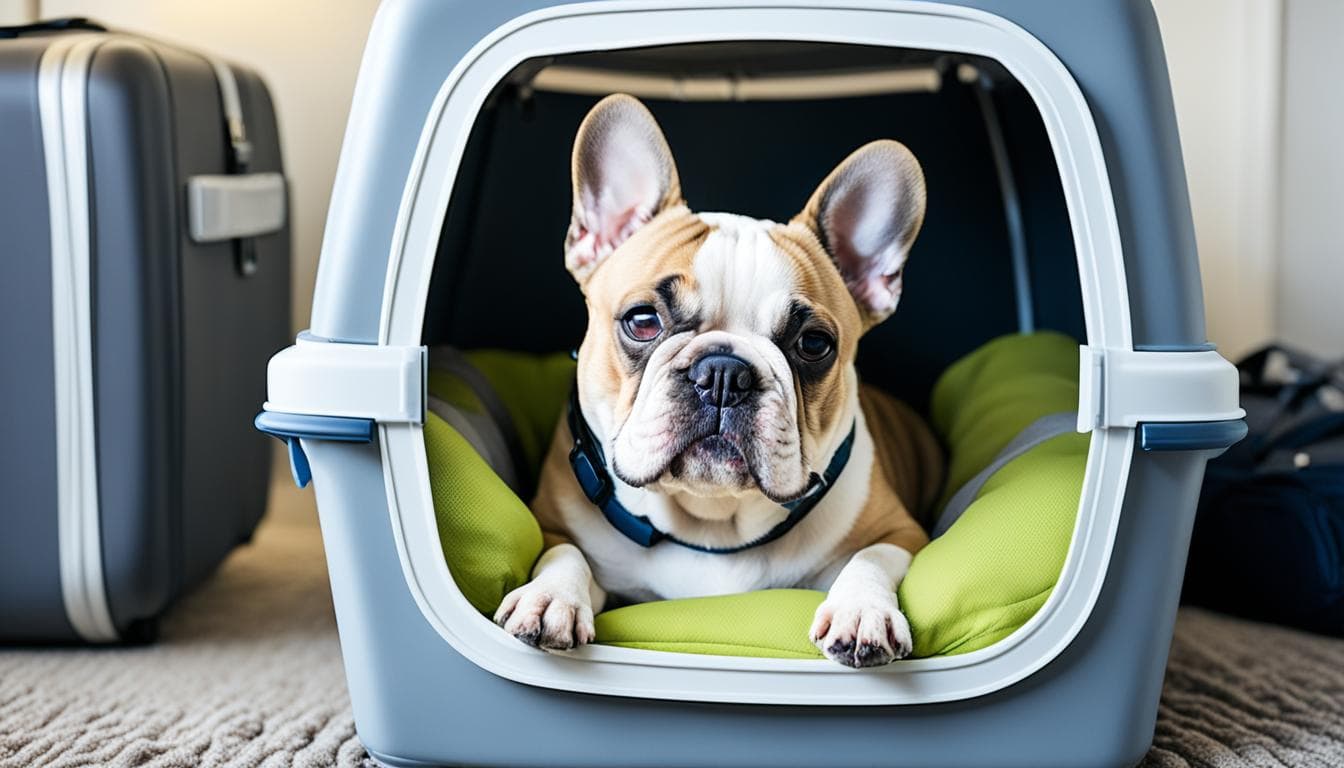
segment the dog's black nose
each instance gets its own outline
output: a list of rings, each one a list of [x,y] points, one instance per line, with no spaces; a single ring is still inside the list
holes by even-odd
[[[699,397],[705,404],[723,408],[735,406],[742,401],[755,385],[755,373],[751,365],[735,355],[718,353],[704,355],[689,368],[688,375]]]

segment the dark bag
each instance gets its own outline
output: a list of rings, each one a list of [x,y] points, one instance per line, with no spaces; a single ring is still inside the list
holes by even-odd
[[[1258,620],[1271,621],[1344,637],[1344,363],[1326,364],[1300,352],[1273,345],[1240,362],[1243,402],[1250,431],[1247,438],[1208,465],[1191,547],[1183,596],[1186,601]]]

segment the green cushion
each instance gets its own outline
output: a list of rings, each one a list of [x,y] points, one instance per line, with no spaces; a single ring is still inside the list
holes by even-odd
[[[1054,586],[1071,538],[1087,453],[1087,436],[1069,434],[1042,443],[995,473],[955,525],[916,556],[898,594],[911,623],[917,656],[951,655],[983,648],[1015,631],[1041,606]],[[932,423],[950,450],[949,494],[984,467],[1022,428],[1044,415],[1077,407],[1077,343],[1053,332],[997,338],[950,367],[936,385],[932,400]],[[508,590],[524,582],[541,546],[536,524],[520,501],[489,471],[461,437],[441,421],[431,417],[425,433],[437,514],[445,554],[455,579],[476,608],[490,614]],[[646,603],[608,611],[597,617],[597,642],[617,646],[692,653],[787,658],[815,658],[821,655],[806,639],[812,615],[824,594],[807,590],[768,590],[744,594]],[[558,356],[539,358],[503,352],[469,353],[495,386],[522,432],[532,430],[530,457],[542,455],[572,380],[573,363]],[[431,377],[430,390],[452,402],[463,402],[453,383]],[[446,461],[457,468],[436,467]]]
[[[428,413],[424,432],[432,493],[440,542],[454,580],[472,605],[483,613],[492,614],[507,593],[526,582],[543,545],[540,528],[525,503],[512,492],[460,434],[434,413]],[[574,363],[568,355],[535,356],[492,350],[465,352],[467,358],[490,382],[513,420],[527,467],[519,467],[521,473],[536,475],[574,377]],[[452,405],[478,412],[485,410],[469,386],[453,375],[437,370],[429,371],[428,392]]]
[[[898,591],[900,603],[912,627],[916,656],[950,655],[981,649],[1009,635],[1029,619],[1050,595],[1064,561],[1074,526],[1088,446],[1088,435],[1070,434],[1049,440],[1003,467],[991,477],[960,519],[945,533],[918,553]]]
[[[540,462],[551,442],[559,414],[565,403],[575,375],[575,364],[569,354],[537,356],[497,350],[474,350],[463,353],[469,362],[487,378],[507,410],[517,430],[519,443],[528,466],[517,468],[522,476],[539,474]],[[443,371],[431,369],[428,375],[428,389],[431,394],[455,406],[477,412],[485,410],[474,393],[461,379]]]
[[[1070,433],[1040,444],[993,474],[958,521],[917,555],[898,591],[900,603],[912,626],[916,656],[949,655],[979,650],[1007,636],[1032,617],[1052,591],[1070,545],[1090,440],[1086,434]],[[1043,415],[1078,408],[1078,344],[1072,338],[1053,333],[1000,337],[950,367],[935,385],[931,405],[932,424],[950,449],[947,497],[989,463],[1021,430]]]
[[[468,601],[481,613],[492,614],[509,591],[527,582],[531,569],[541,550],[542,538],[538,524],[525,504],[517,498],[460,434],[435,414],[427,413],[424,433],[432,494],[440,542],[452,576]]]
[[[1018,433],[1041,416],[1062,411],[1076,411],[1078,395],[1078,344],[1072,338],[1051,331],[1026,335],[1013,335],[996,338],[949,367],[935,385],[931,400],[931,423],[950,451],[946,498],[988,464]]]
[[[661,601],[628,606],[600,613],[595,622],[598,642],[615,646],[698,654],[807,659],[821,656],[816,647],[809,642],[807,635],[814,613],[824,596],[822,592],[800,589],[774,589],[742,594]]]

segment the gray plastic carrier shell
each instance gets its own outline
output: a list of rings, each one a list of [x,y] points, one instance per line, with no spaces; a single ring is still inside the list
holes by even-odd
[[[328,219],[309,333],[271,361],[269,399],[257,424],[289,440],[297,479],[315,483],[356,727],[369,752],[388,765],[727,766],[1116,766],[1138,762],[1150,743],[1204,462],[1243,434],[1235,371],[1206,343],[1197,258],[1165,63],[1153,9],[1143,0],[774,3],[710,2],[482,3],[392,0],[380,9],[365,52]],[[447,573],[433,518],[422,433],[427,343],[497,344],[485,284],[456,285],[491,273],[489,244],[473,239],[457,201],[469,198],[479,217],[491,216],[491,185],[531,178],[483,147],[482,135],[505,136],[516,126],[500,115],[518,103],[516,125],[547,119],[525,83],[505,82],[534,63],[592,51],[637,56],[644,48],[718,41],[822,43],[936,52],[929,62],[996,63],[1035,109],[1046,158],[985,189],[1040,190],[1059,199],[1061,241],[1042,248],[1034,197],[999,202],[1006,280],[991,282],[1016,323],[1062,324],[1082,342],[1078,429],[1092,435],[1078,524],[1060,582],[1038,615],[1007,639],[969,655],[898,662],[880,670],[855,672],[822,662],[694,656],[596,646],[551,656],[523,647],[469,607]],[[1049,254],[1051,269],[1015,276],[1023,248]],[[1052,318],[1051,307],[1081,298],[1076,327]],[[568,215],[567,189],[528,216]],[[675,154],[697,123],[688,118],[670,139]],[[984,327],[966,332],[982,341],[994,330],[986,303]],[[474,325],[446,322],[456,311],[481,319]],[[987,145],[985,168],[1003,167]],[[870,353],[871,368],[882,378],[882,358]]]

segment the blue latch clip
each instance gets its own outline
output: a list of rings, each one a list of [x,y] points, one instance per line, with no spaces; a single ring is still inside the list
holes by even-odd
[[[311,467],[301,444],[301,439],[364,443],[372,442],[375,429],[375,420],[366,418],[327,416],[268,411],[262,410],[254,419],[254,428],[284,441],[287,445],[293,479],[300,488],[306,487],[311,480]]]

